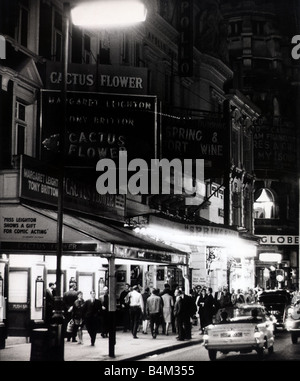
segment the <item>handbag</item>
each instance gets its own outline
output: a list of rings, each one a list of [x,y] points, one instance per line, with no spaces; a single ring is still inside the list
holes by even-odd
[[[73,331],[74,325],[74,321],[72,318],[68,323],[67,327],[67,331],[68,333],[72,333]]]

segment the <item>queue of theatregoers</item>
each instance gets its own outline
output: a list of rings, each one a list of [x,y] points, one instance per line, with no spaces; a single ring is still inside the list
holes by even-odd
[[[138,285],[131,287],[127,282],[119,297],[121,310],[123,332],[131,332],[133,339],[138,339],[141,335],[151,334],[154,340],[159,334],[164,335],[175,334],[178,341],[190,340],[192,336],[192,325],[198,326],[201,335],[207,325],[212,324],[217,314],[227,307],[242,303],[254,304],[257,300],[258,291],[250,289],[246,294],[239,290],[230,292],[225,287],[215,292],[210,288],[198,286],[193,289],[190,294],[186,294],[182,288],[177,287],[172,291],[168,283],[164,284],[164,290],[146,288],[143,292]],[[91,345],[94,346],[98,332],[103,339],[107,338],[109,333],[108,304],[109,291],[107,287],[103,287],[103,293],[99,299],[95,299],[95,292],[91,290],[89,299],[83,301],[83,293],[76,289],[76,283],[71,283],[70,288],[63,296],[65,323],[65,339],[82,345],[82,330],[86,329],[90,337]],[[54,306],[55,284],[50,282],[46,295],[46,323],[50,323]]]

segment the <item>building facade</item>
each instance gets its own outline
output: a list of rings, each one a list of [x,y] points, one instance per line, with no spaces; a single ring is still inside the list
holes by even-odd
[[[254,260],[257,254],[257,239],[254,235],[254,222],[252,212],[254,183],[253,132],[260,115],[260,109],[240,91],[231,86],[235,73],[229,66],[224,34],[224,23],[218,6],[189,1],[189,9],[182,10],[177,1],[154,1],[149,4],[146,23],[124,29],[87,30],[71,25],[67,82],[67,128],[65,153],[64,230],[60,295],[64,293],[74,278],[87,299],[90,289],[95,289],[99,298],[103,286],[108,284],[109,259],[115,259],[116,272],[114,289],[110,291],[117,301],[125,283],[162,288],[165,282],[188,289],[198,285],[247,289],[255,286]],[[1,222],[0,271],[3,281],[0,322],[5,322],[8,334],[29,336],[33,324],[44,320],[45,292],[48,283],[54,281],[57,275],[57,217],[59,150],[62,120],[62,88],[63,2],[58,0],[15,0],[1,2],[1,34],[6,38],[6,59],[0,62],[1,87],[0,92],[1,129],[0,150],[0,200]],[[148,165],[152,159],[203,160],[203,169],[199,178],[192,173],[184,174],[186,188],[179,194],[172,194],[176,179],[175,173],[169,175],[170,194],[98,194],[95,185],[100,174],[95,170],[98,160],[106,159],[119,166],[119,152],[126,152],[128,160],[143,159]],[[205,38],[208,19],[212,20],[211,43]],[[189,18],[188,28],[181,20]],[[193,194],[193,203],[186,202]]]
[[[234,87],[239,89],[261,109],[261,115],[254,128],[254,169],[256,178],[254,189],[254,210],[255,234],[262,238],[256,263],[257,284],[263,287],[286,287],[290,289],[297,288],[299,283],[299,249],[298,245],[299,229],[299,160],[297,148],[299,144],[299,114],[297,105],[299,101],[299,62],[292,58],[292,38],[299,32],[299,4],[295,2],[286,3],[282,1],[220,1],[222,13],[228,25],[229,66],[238,74],[234,77]],[[276,278],[276,269],[284,270],[284,278],[279,282]]]

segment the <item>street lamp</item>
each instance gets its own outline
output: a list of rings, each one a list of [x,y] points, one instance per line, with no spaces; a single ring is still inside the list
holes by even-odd
[[[86,27],[92,27],[115,26],[117,27],[129,25],[136,23],[145,21],[146,17],[146,9],[144,5],[141,1],[133,0],[98,0],[83,4],[78,4],[77,6],[72,8],[71,13],[72,21],[74,25]]]
[[[60,145],[60,162],[58,176],[59,181],[58,188],[57,247],[56,274],[57,296],[55,299],[55,312],[53,316],[53,322],[56,323],[56,346],[53,357],[58,361],[63,361],[64,355],[64,341],[62,329],[63,321],[61,282],[61,262],[63,251],[63,225],[65,178],[65,141],[67,114],[67,81],[69,54],[69,42],[70,24],[71,20],[76,25],[87,28],[98,28],[111,26],[118,27],[146,21],[146,8],[142,0],[108,0],[86,1],[85,3],[75,0],[74,1],[63,1],[63,37],[62,72],[62,85],[61,89],[62,107],[62,121]],[[111,322],[112,331],[109,337],[109,355],[114,358],[115,332],[114,322],[116,308],[115,297],[112,293],[115,289],[114,273],[115,267],[114,257],[108,258],[109,266],[109,290],[110,294],[109,303],[109,313],[111,313]]]

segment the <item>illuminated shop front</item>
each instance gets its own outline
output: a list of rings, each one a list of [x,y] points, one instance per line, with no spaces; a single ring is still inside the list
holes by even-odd
[[[258,257],[256,261],[256,274],[259,286],[263,288],[268,288],[272,289],[279,288],[286,288],[290,290],[298,289],[299,285],[299,277],[298,273],[299,263],[299,235],[269,235],[260,235],[260,248],[258,253]]]
[[[145,236],[155,237],[157,240],[181,250],[189,253],[190,287],[201,285],[208,287],[212,287],[215,292],[220,287],[228,286],[230,290],[235,289],[239,289],[246,290],[255,286],[255,273],[254,260],[257,254],[257,248],[258,242],[253,238],[243,238],[239,232],[221,225],[198,225],[187,223],[174,222],[154,215],[148,215],[148,224],[138,229],[139,233]]]
[[[185,253],[166,245],[139,237],[133,232],[127,230],[120,225],[113,225],[82,217],[78,215],[64,214],[64,237],[62,263],[61,294],[67,291],[71,282],[77,282],[77,289],[82,291],[86,300],[91,290],[95,290],[98,298],[102,293],[103,287],[109,285],[108,260],[113,256],[115,260],[115,295],[117,303],[121,292],[125,287],[125,282],[132,285],[139,284],[143,290],[145,286],[163,288],[169,277],[177,275],[178,283],[182,286],[183,278],[182,274],[186,274],[187,259]],[[1,207],[1,244],[0,248],[1,258],[1,272],[6,284],[4,291],[7,308],[6,316],[1,315],[2,319],[8,322],[8,334],[14,336],[28,336],[33,324],[42,322],[44,318],[45,292],[49,282],[56,282],[56,212],[48,209],[22,204]]]
[[[145,286],[162,288],[165,282],[169,281],[183,286],[187,272],[187,254],[175,248],[138,235],[134,232],[124,227],[123,218],[125,202],[123,196],[97,197],[95,190],[87,182],[84,184],[74,179],[67,178],[63,227],[63,240],[61,294],[68,290],[70,282],[74,281],[87,299],[91,290],[95,290],[98,298],[101,294],[104,285],[109,285],[109,261],[113,258],[115,273],[114,290],[110,290],[117,300],[126,283],[140,285],[144,290]],[[42,323],[44,318],[45,292],[49,282],[56,282],[57,226],[57,184],[55,173],[41,162],[23,156],[18,169],[0,175],[3,184],[7,184],[7,191],[0,190],[3,201],[0,208],[1,215],[0,226],[0,268],[2,300],[0,307],[0,323],[5,322],[9,335],[29,337],[33,324]]]

